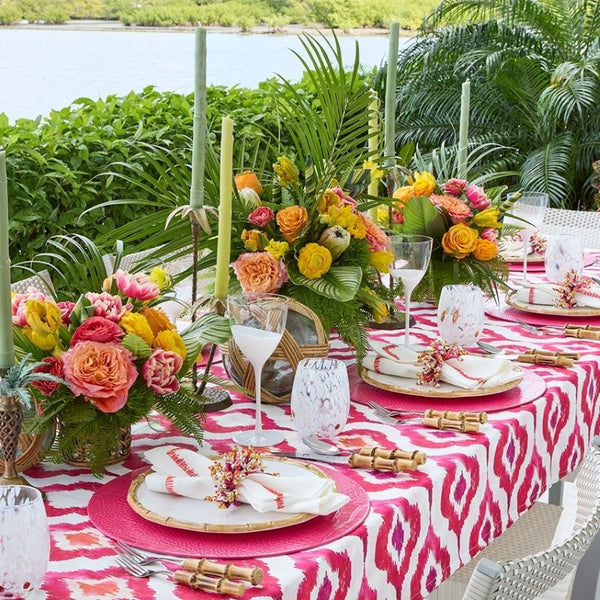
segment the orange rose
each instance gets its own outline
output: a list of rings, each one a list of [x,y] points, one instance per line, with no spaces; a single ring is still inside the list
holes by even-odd
[[[234,181],[237,189],[239,191],[245,188],[249,188],[256,192],[260,196],[263,192],[263,188],[256,175],[248,170],[244,172],[239,174],[234,177]]]
[[[480,238],[477,241],[476,247],[472,255],[478,260],[484,261],[488,261],[492,259],[497,256],[498,252],[498,248],[496,243],[492,241]]]
[[[306,227],[308,220],[308,214],[306,208],[299,206],[290,206],[277,212],[276,217],[276,221],[281,232],[289,243],[293,243],[297,238],[301,231]]]
[[[393,198],[403,205],[407,203],[414,195],[414,191],[412,186],[402,186],[397,189],[393,194]]]
[[[444,252],[460,259],[464,258],[475,250],[479,237],[477,231],[469,227],[463,223],[459,223],[454,225],[443,235],[441,244]]]
[[[242,253],[232,265],[231,265],[241,286],[244,293],[272,293],[277,291],[288,279],[287,271],[283,262],[274,258],[272,253],[266,252]]]

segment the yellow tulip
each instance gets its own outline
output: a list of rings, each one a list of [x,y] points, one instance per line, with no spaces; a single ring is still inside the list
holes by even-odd
[[[187,350],[183,340],[179,334],[175,331],[169,330],[165,330],[158,333],[152,344],[154,348],[161,348],[165,350],[174,352],[180,355],[184,361],[187,355]]]
[[[472,218],[472,222],[476,225],[480,227],[486,227],[498,229],[502,229],[502,224],[498,220],[500,215],[500,211],[496,208],[488,208],[478,213]]]
[[[50,301],[34,300],[28,300],[25,309],[25,318],[27,325],[23,330],[23,332],[31,342],[41,349],[46,350],[52,350],[59,344],[59,336],[58,331],[61,324],[61,315],[60,310],[56,304]]]
[[[164,268],[160,267],[154,267],[150,273],[150,277],[151,281],[157,285],[161,291],[168,289],[172,286],[172,280],[168,273]]]
[[[127,311],[122,317],[119,324],[126,332],[137,335],[150,345],[152,345],[154,338],[154,334],[148,321],[144,315]]]
[[[436,187],[436,182],[435,178],[432,173],[425,171],[415,173],[413,186],[412,186],[415,196],[428,196],[434,192]]]
[[[387,251],[377,251],[370,254],[370,259],[371,263],[379,272],[384,273],[390,273],[390,266],[394,259],[393,254]]]

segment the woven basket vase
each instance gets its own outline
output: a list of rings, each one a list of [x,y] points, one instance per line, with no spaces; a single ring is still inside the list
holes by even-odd
[[[131,426],[120,428],[119,434],[118,443],[111,453],[109,460],[105,462],[105,466],[113,465],[124,461],[131,455]],[[70,465],[81,467],[89,467],[89,443],[82,443],[76,447],[69,457],[63,457],[64,462]],[[61,425],[59,422],[58,427],[58,435],[60,438]]]
[[[318,316],[306,306],[290,298],[286,328],[280,343],[264,367],[262,373],[262,401],[269,404],[282,404],[290,401],[294,376],[298,363],[305,358],[327,357],[329,349],[328,331],[326,332]],[[238,385],[242,385],[254,395],[255,382],[253,368],[244,358],[241,351],[232,339],[221,347],[224,365],[230,378]]]

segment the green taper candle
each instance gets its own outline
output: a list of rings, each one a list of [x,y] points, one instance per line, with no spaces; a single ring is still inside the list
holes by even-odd
[[[465,179],[467,178],[467,159],[469,122],[470,102],[470,81],[466,80],[462,85],[460,117],[459,139],[458,148],[458,177]]]
[[[369,125],[368,136],[369,160],[376,164],[380,160],[379,151],[380,126],[379,109],[379,101],[375,91],[371,89],[371,102],[369,108]],[[368,194],[372,196],[378,196],[379,186],[379,180],[372,175],[368,187]],[[376,222],[377,219],[377,207],[374,207],[369,210],[369,217]]]
[[[223,117],[222,121],[221,136],[220,179],[220,199],[218,215],[218,234],[215,285],[215,297],[219,299],[226,299],[228,290],[230,254],[231,246],[232,214],[233,153],[233,120],[229,117]]]
[[[190,208],[202,208],[204,200],[204,176],[207,126],[206,111],[206,32],[205,28],[197,27],[195,34],[195,75],[194,98],[193,137],[192,162],[192,176],[190,192]]]
[[[399,22],[392,22],[390,26],[389,49],[386,82],[385,105],[385,146],[386,166],[391,169],[395,163],[395,116],[396,114],[395,107],[396,75],[398,59],[399,31]]]
[[[14,350],[12,332],[11,291],[10,272],[9,237],[8,198],[6,164],[6,156],[4,150],[0,149],[0,369],[8,369],[14,365]]]

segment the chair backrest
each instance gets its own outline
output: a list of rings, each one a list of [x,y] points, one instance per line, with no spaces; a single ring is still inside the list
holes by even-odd
[[[468,584],[463,600],[552,600],[566,597],[564,590],[564,583],[575,571],[581,558],[600,529],[600,437],[596,437],[582,464],[575,481],[577,492],[577,513],[571,534],[563,541],[542,552],[519,559],[498,563],[484,558],[479,561]]]
[[[548,208],[545,213],[544,220],[540,230],[542,235],[563,234],[574,235],[580,237],[584,248],[596,249],[600,249],[600,212],[580,211],[576,211],[552,208]]]
[[[176,276],[192,266],[192,255],[190,249],[190,253],[173,259],[169,259],[169,255],[165,256],[162,260],[158,261],[152,260],[150,264],[153,266],[158,264],[164,268],[171,277]],[[134,271],[140,267],[144,267],[144,263],[148,258],[158,251],[161,247],[157,247],[122,256],[119,266],[119,269],[126,271]],[[114,273],[114,264],[115,260],[113,255],[104,255],[103,260],[109,274]]]
[[[44,269],[37,274],[25,279],[15,282],[11,284],[11,291],[15,293],[26,293],[30,288],[34,288],[45,295],[53,297],[55,296],[55,292],[49,272]]]

